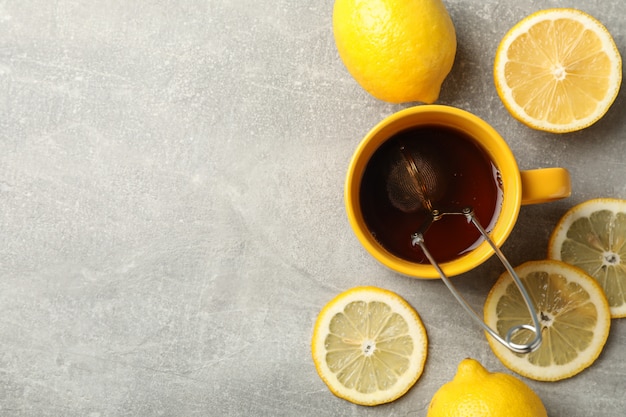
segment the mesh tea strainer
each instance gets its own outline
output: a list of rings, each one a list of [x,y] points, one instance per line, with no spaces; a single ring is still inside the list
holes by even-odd
[[[389,168],[386,180],[386,187],[389,200],[394,207],[406,213],[411,213],[426,210],[430,215],[422,226],[410,236],[413,247],[418,245],[456,299],[474,320],[495,339],[516,353],[528,353],[538,348],[541,343],[541,326],[531,299],[520,279],[506,258],[480,223],[471,206],[462,206],[449,209],[436,206],[446,191],[452,175],[447,167],[445,157],[426,141],[413,141],[409,144],[401,142],[391,152],[389,158]],[[429,251],[425,242],[424,235],[431,225],[445,216],[463,215],[472,224],[492,248],[513,279],[520,291],[533,320],[533,326],[526,324],[512,327],[503,338],[484,322],[460,294]],[[530,343],[520,344],[512,342],[513,335],[522,330],[530,330],[536,335]]]

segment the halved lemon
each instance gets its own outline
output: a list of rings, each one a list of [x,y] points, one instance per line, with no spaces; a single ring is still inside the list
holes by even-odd
[[[496,89],[504,105],[514,117],[531,128],[558,133],[580,130],[596,122],[606,113],[618,94],[622,76],[622,60],[614,41],[607,29],[595,18],[580,10],[568,8],[557,8],[538,11],[520,21],[504,36],[496,51],[494,74]]]
[[[613,318],[626,317],[626,200],[609,198],[591,199],[572,208],[560,219],[551,236],[548,247],[548,258],[561,260],[569,264],[579,267],[596,279],[603,289],[608,300]]]
[[[318,374],[336,396],[357,404],[371,406],[393,401],[406,393],[415,383],[422,374],[427,354],[427,335],[419,315],[406,301],[393,292],[375,287],[367,286],[351,289],[338,295],[324,307],[317,318],[312,339],[312,355]]]
[[[515,269],[533,302],[540,320],[543,340],[538,349],[530,353],[522,354],[514,353],[488,335],[489,344],[494,353],[506,367],[523,376],[540,381],[556,381],[576,375],[591,365],[599,356],[608,337],[610,326],[610,313],[608,303],[601,288],[595,280],[580,269],[556,260],[528,261]],[[490,292],[485,302],[484,311],[485,322],[503,337],[512,327],[524,324],[533,325],[532,320],[519,290],[513,281],[509,273],[505,272],[500,277]],[[531,330],[521,330],[513,335],[512,342],[526,344],[535,338]]]

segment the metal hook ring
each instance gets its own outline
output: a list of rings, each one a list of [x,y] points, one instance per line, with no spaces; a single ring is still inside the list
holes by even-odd
[[[518,353],[528,353],[533,351],[538,348],[541,342],[541,338],[536,337],[530,344],[519,344],[512,341],[513,336],[520,331],[524,330],[528,330],[533,332],[533,333],[537,334],[537,330],[535,327],[528,324],[522,324],[510,328],[505,337],[505,340],[508,346],[514,351]]]

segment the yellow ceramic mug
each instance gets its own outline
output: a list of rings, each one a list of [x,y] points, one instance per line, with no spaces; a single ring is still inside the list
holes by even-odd
[[[493,162],[500,173],[502,182],[502,202],[497,219],[490,233],[491,239],[498,247],[502,245],[515,225],[521,205],[547,202],[570,196],[571,190],[569,172],[562,168],[546,168],[524,171],[520,171],[512,153],[505,141],[491,126],[478,117],[466,111],[454,107],[438,105],[421,105],[400,111],[384,119],[369,132],[359,145],[350,163],[345,186],[345,200],[348,218],[356,236],[369,253],[384,265],[397,272],[419,278],[439,278],[438,272],[431,264],[412,262],[392,254],[381,245],[370,232],[361,210],[360,193],[363,175],[369,161],[379,147],[396,134],[413,128],[439,126],[463,132],[475,142]],[[448,276],[458,275],[474,268],[488,259],[494,252],[493,248],[484,240],[477,247],[454,259],[440,264],[441,269]]]

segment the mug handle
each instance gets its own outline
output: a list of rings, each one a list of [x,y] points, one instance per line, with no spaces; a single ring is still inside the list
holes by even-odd
[[[571,196],[571,182],[569,173],[565,168],[556,167],[552,168],[544,168],[520,171],[522,187],[522,205],[536,204],[550,202]]]

